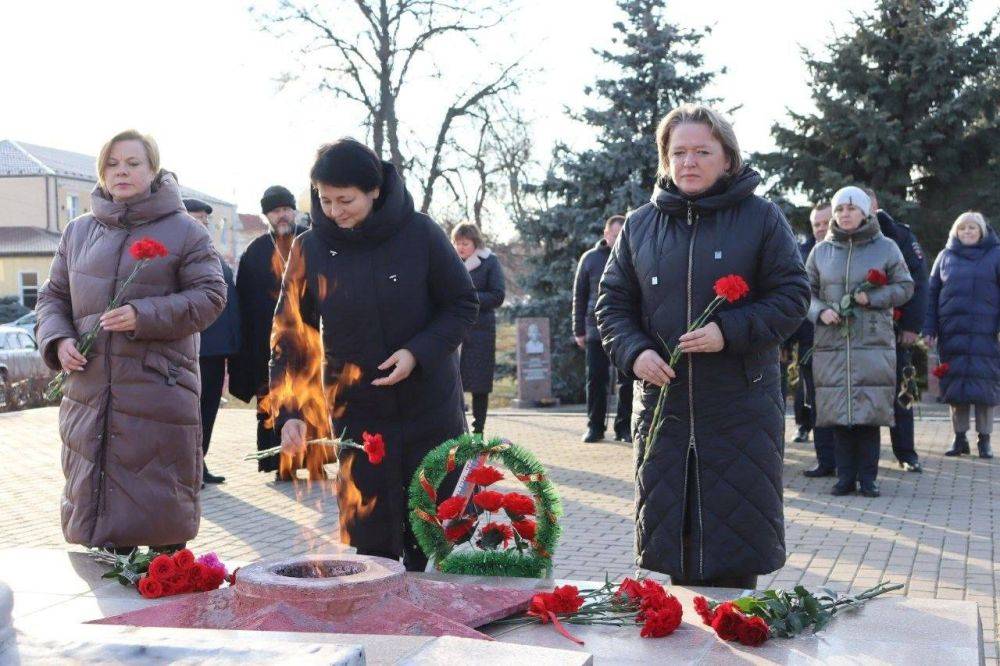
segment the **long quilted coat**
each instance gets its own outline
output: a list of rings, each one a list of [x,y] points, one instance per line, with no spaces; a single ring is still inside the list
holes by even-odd
[[[461,346],[460,367],[462,384],[464,391],[475,393],[492,393],[495,369],[496,343],[496,316],[495,311],[505,300],[505,279],[502,267],[497,257],[488,250],[477,250],[476,254],[465,262],[467,268],[473,258],[478,259],[478,263],[469,273],[474,285],[479,303],[479,312],[476,321],[466,334]]]
[[[827,239],[816,245],[806,262],[812,295],[809,317],[815,323],[813,365],[816,400],[816,426],[891,426],[894,421],[894,402],[897,394],[895,340],[892,310],[911,299],[914,286],[903,256],[896,243],[883,235],[873,217],[851,232],[845,232],[832,221]],[[856,307],[846,337],[839,326],[824,325],[819,318],[822,311],[840,303],[842,297],[862,284],[871,268],[883,271],[889,277],[887,285],[868,291],[870,306]]]
[[[782,488],[784,409],[780,386],[779,345],[799,327],[807,311],[808,285],[797,245],[789,225],[776,205],[752,194],[761,181],[754,170],[745,169],[734,178],[724,179],[698,198],[687,199],[672,184],[654,189],[652,201],[629,215],[601,280],[596,315],[603,342],[617,368],[631,375],[634,362],[643,350],[656,349],[665,357],[659,338],[672,349],[688,326],[714,298],[713,284],[721,277],[738,273],[752,289],[744,300],[722,307],[715,317],[726,341],[721,353],[682,355],[666,401],[666,421],[647,461],[640,465],[659,388],[643,381],[636,439],[636,545],[638,566],[692,581],[761,574],[780,568],[785,560]]]
[[[99,333],[83,372],[73,372],[66,383],[59,416],[65,486],[61,504],[62,525],[66,541],[91,546],[173,545],[195,538],[199,527],[202,460],[199,392],[198,333],[208,327],[225,307],[227,292],[218,256],[204,227],[186,214],[176,182],[169,174],[162,176],[148,197],[128,204],[112,202],[98,186],[92,194],[93,211],[71,222],[64,232],[47,281],[39,292],[37,338],[45,363],[58,370],[57,341],[67,337],[78,338],[95,324],[116,290],[136,265],[128,247],[141,237],[152,237],[166,246],[170,256],[150,261],[130,286],[123,299],[137,309],[136,329],[130,333]]]
[[[976,245],[964,246],[954,237],[935,260],[930,283],[930,295],[924,333],[937,336],[940,360],[949,364],[949,371],[941,380],[942,398],[948,404],[1000,404],[1000,346],[996,337],[1000,331],[1000,240],[991,228],[987,237]]]

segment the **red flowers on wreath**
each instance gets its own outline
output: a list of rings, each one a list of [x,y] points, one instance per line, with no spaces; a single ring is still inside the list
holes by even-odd
[[[509,524],[503,523],[490,522],[483,527],[478,543],[481,548],[492,550],[498,548],[501,544],[505,549],[514,537],[514,530]]]
[[[866,277],[866,281],[875,287],[881,287],[888,284],[888,275],[883,271],[875,268],[868,270]]]
[[[484,465],[473,469],[467,476],[467,481],[475,485],[484,486],[488,486],[504,478],[504,475],[498,470],[492,466]]]
[[[149,237],[145,237],[131,244],[129,251],[132,257],[138,261],[147,260],[168,256],[169,253],[166,247],[158,241]]]
[[[455,496],[444,501],[438,506],[437,513],[438,520],[448,520],[453,519],[460,515],[465,508],[466,504],[466,498],[459,496]]]
[[[940,379],[947,375],[950,369],[950,365],[947,363],[941,363],[932,370],[932,373],[936,378]]]
[[[364,432],[362,436],[363,442],[363,449],[367,455],[370,463],[374,465],[380,465],[386,454],[386,447],[381,433],[371,434]]]
[[[472,500],[475,505],[487,512],[496,512],[500,510],[505,498],[504,494],[494,491],[482,491],[473,496]]]
[[[748,285],[744,279],[739,275],[733,274],[718,279],[714,285],[714,290],[717,297],[722,298],[731,303],[741,299],[748,294],[750,290]]]
[[[457,543],[465,540],[465,538],[470,536],[475,524],[474,519],[466,519],[454,523],[444,528],[444,534],[446,539],[450,542]]]
[[[508,493],[503,497],[502,506],[505,511],[513,518],[517,518],[534,514],[535,510],[535,503],[533,497],[518,493]]]
[[[522,519],[524,520],[512,521],[511,525],[513,528],[521,538],[530,541],[535,539],[537,528],[536,521],[529,519]]]

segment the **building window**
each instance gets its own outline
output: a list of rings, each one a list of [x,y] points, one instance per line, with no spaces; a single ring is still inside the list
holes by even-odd
[[[67,220],[75,219],[80,213],[79,206],[79,197],[74,194],[67,194],[66,200]]]
[[[33,309],[36,307],[38,292],[38,272],[19,272],[19,282],[20,300],[23,306]]]

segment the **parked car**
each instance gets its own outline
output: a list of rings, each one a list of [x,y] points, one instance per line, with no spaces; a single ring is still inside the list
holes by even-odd
[[[54,373],[44,364],[33,337],[17,326],[9,325],[0,325],[0,410],[19,409],[30,406],[43,404],[44,400],[42,396],[46,385]]]
[[[34,331],[37,320],[37,315],[35,311],[30,311],[5,325],[18,327],[28,333],[33,341],[35,335]]]

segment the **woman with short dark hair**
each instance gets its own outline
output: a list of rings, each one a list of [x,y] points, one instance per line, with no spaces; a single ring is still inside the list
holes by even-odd
[[[475,287],[480,307],[477,321],[469,330],[462,344],[460,366],[463,390],[472,394],[473,420],[472,429],[474,433],[483,434],[489,401],[489,395],[492,391],[495,368],[496,334],[496,318],[495,311],[505,300],[505,277],[499,260],[485,245],[479,228],[470,222],[456,226],[452,233],[452,242],[469,273]]]
[[[334,434],[360,442],[364,432],[383,434],[387,456],[377,467],[365,458],[343,451],[337,484],[343,539],[362,553],[403,560],[409,570],[424,570],[427,561],[409,527],[405,488],[425,455],[437,445],[466,431],[456,351],[479,309],[472,281],[441,228],[431,218],[416,211],[412,197],[394,166],[354,139],[343,139],[320,148],[311,171],[312,228],[294,240],[274,320],[271,382],[273,398],[276,387],[287,386],[305,366],[316,367],[303,343],[321,334],[325,360],[323,373]],[[273,406],[279,417],[283,452],[294,457],[304,453],[307,437],[329,430],[326,416],[309,415],[295,394]],[[355,488],[371,511],[360,510],[346,498]],[[442,484],[442,495],[454,486],[454,477]]]

